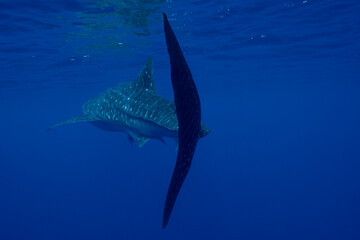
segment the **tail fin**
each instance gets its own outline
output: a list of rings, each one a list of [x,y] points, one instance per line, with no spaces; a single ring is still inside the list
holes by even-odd
[[[80,115],[80,116],[73,117],[60,122],[53,125],[47,129],[45,130],[48,131],[49,131],[54,128],[65,124],[69,124],[74,123],[86,121],[94,121],[91,119],[89,119],[89,117],[84,115]]]
[[[187,64],[175,35],[171,27],[165,14],[164,14],[164,28],[167,47],[170,59],[171,73],[171,79],[174,93],[174,97],[179,127],[179,148],[176,163],[166,197],[163,219],[163,228],[166,228],[177,197],[183,183],[190,168],[192,160],[200,134],[201,124],[201,109],[199,96],[190,70]]]

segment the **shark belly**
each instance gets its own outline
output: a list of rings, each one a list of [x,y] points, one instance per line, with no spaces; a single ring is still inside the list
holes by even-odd
[[[168,137],[177,140],[178,136],[178,132],[176,130],[172,130],[147,120],[135,117],[127,116],[123,116],[120,118],[116,118],[119,120],[113,119],[105,119],[94,121],[90,121],[89,123],[102,130],[116,132],[122,132],[127,133],[131,136],[139,136],[149,138],[154,138],[159,139],[164,137]]]
[[[129,130],[134,132],[142,136],[144,136],[150,138],[158,138],[167,137],[174,138],[174,139],[178,137],[177,131],[171,130],[159,125],[155,123],[150,122],[146,120],[141,120],[135,119],[129,128]]]

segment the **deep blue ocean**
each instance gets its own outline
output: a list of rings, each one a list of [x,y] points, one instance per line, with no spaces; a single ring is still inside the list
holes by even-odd
[[[354,0],[242,0],[166,0],[104,0],[0,1],[0,240],[114,239],[199,240],[235,239],[252,240],[335,239],[360,240],[360,0]],[[60,121],[81,114],[83,104],[95,95],[122,82],[134,81],[148,57],[154,58],[154,78],[158,95],[173,100],[169,60],[163,29],[162,11],[167,13],[191,70],[201,98],[202,120],[212,131],[199,141],[190,171],[177,199],[169,224],[165,230],[161,228],[165,198],[176,159],[177,149],[174,141],[166,139],[167,145],[152,139],[142,147],[130,143],[126,134],[103,131],[86,122],[62,126],[47,132],[47,128]]]

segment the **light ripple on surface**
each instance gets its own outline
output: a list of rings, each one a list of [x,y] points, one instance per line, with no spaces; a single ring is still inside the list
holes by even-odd
[[[48,85],[62,84],[70,81],[65,76],[72,71],[88,69],[84,74],[92,75],[96,69],[115,69],[120,65],[113,61],[123,62],[137,70],[143,59],[153,55],[156,63],[155,68],[167,69],[166,51],[164,49],[161,15],[161,11],[166,11],[182,43],[182,47],[190,62],[199,60],[218,67],[209,69],[214,74],[237,71],[236,67],[260,59],[269,66],[294,65],[309,62],[323,61],[337,63],[359,63],[360,21],[360,2],[350,1],[216,1],[184,2],[174,1],[133,1],[129,2],[123,1],[56,1],[52,3],[45,1],[17,1],[0,4],[1,33],[0,44],[0,73],[8,83],[14,81],[14,84],[1,84],[2,88],[22,85],[21,77],[38,74],[32,82]]]

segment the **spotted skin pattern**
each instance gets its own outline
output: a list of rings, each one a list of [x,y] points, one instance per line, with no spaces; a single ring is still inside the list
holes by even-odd
[[[103,130],[124,132],[128,134],[130,141],[134,141],[141,147],[151,138],[158,139],[163,141],[163,137],[173,138],[177,143],[178,139],[178,121],[174,102],[168,100],[156,94],[156,91],[153,79],[153,62],[150,57],[146,62],[142,70],[137,78],[134,82],[124,82],[103,92],[87,101],[83,106],[83,114],[60,122],[52,126],[49,130],[55,127],[66,124],[86,121]],[[206,135],[211,131],[204,125],[202,125],[202,136]]]

